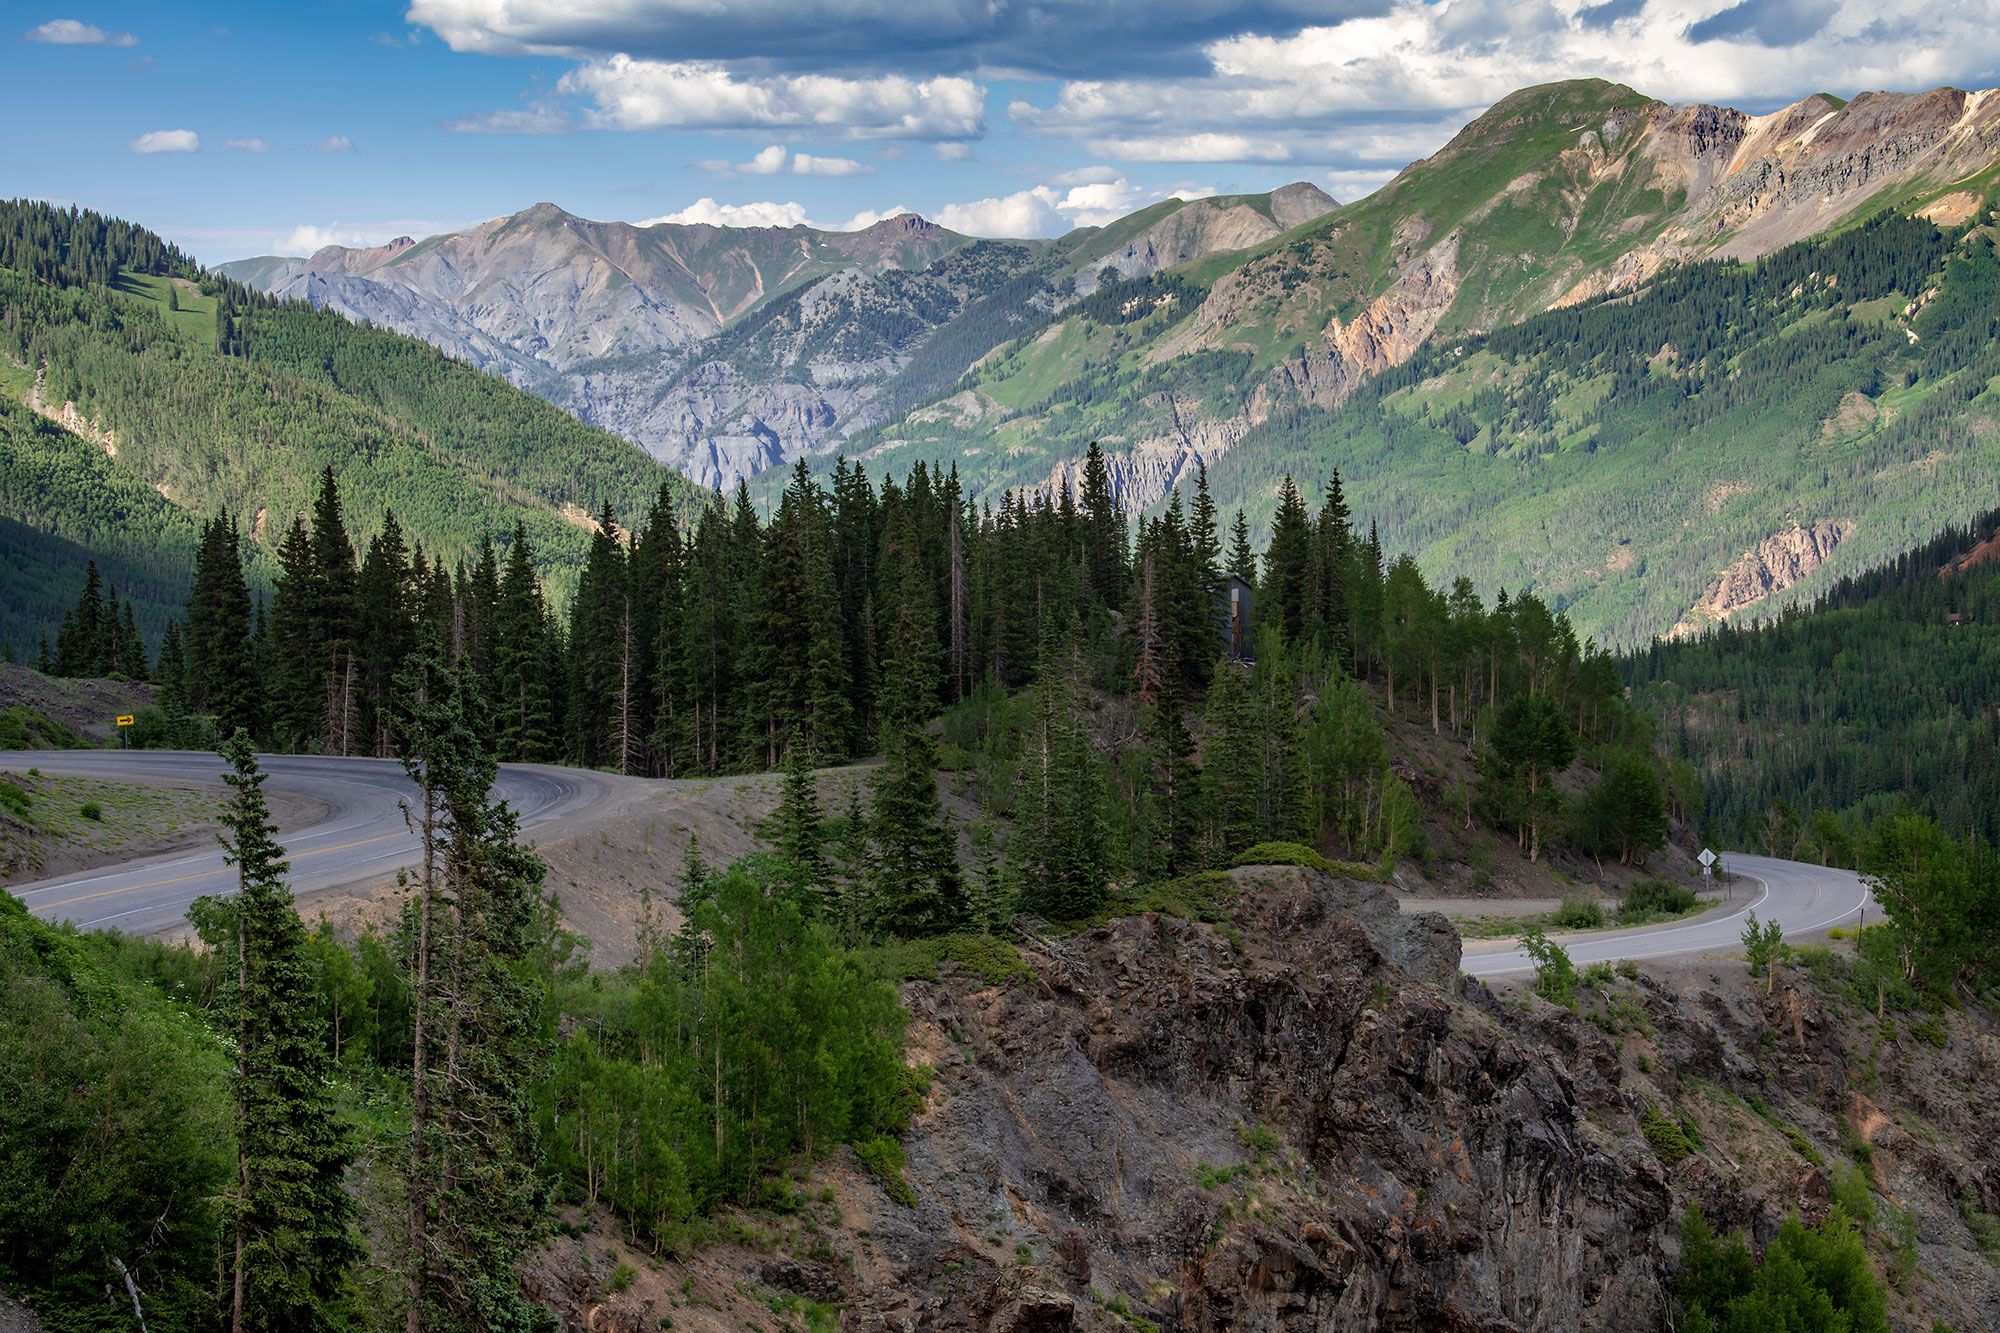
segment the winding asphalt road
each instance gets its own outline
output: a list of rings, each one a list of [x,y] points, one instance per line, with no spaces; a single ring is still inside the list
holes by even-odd
[[[419,841],[406,825],[401,804],[416,794],[396,760],[268,755],[262,758],[267,790],[304,796],[325,806],[323,818],[279,834],[291,863],[290,881],[296,894],[387,878],[417,860]],[[1753,887],[1748,901],[1694,920],[1654,927],[1556,935],[1577,964],[1739,950],[1747,913],[1780,923],[1787,938],[1808,936],[1878,910],[1853,872],[1734,853],[1725,865]],[[38,917],[143,935],[175,929],[196,896],[234,891],[235,873],[223,864],[219,845],[126,862],[12,888]],[[494,789],[517,810],[524,830],[585,814],[614,799],[632,780],[580,769],[535,765],[503,765]],[[215,755],[196,752],[41,751],[0,754],[0,770],[39,767],[43,772],[129,782],[219,782],[222,764]],[[1517,946],[1475,940],[1463,956],[1462,969],[1475,976],[1495,977],[1532,971],[1532,962]]]
[[[300,898],[317,890],[382,879],[417,861],[420,843],[406,824],[401,802],[415,799],[415,789],[395,760],[296,756],[261,756],[268,792],[304,796],[325,806],[325,817],[278,834],[291,864],[290,884]],[[234,892],[235,871],[223,865],[221,847],[212,844],[199,850],[169,853],[13,887],[11,891],[41,918],[144,935],[179,928],[188,905],[198,896]],[[39,751],[0,753],[0,770],[23,771],[32,765],[45,773],[127,782],[219,782],[224,765],[216,755],[199,752]],[[494,787],[519,815],[524,830],[584,813],[613,798],[622,780],[587,770],[538,765],[504,765]]]
[[[1729,913],[1716,912],[1690,921],[1626,930],[1596,931],[1552,936],[1579,966],[1598,961],[1637,960],[1740,950],[1747,916],[1754,910],[1760,921],[1777,920],[1787,938],[1805,937],[1838,925],[1855,924],[1864,908],[1872,919],[1880,912],[1854,872],[1746,854],[1731,854],[1722,858],[1727,869],[1752,883],[1751,897]],[[1475,977],[1495,977],[1531,971],[1534,964],[1521,949],[1500,944],[1475,953],[1475,943],[1466,950],[1460,968]]]

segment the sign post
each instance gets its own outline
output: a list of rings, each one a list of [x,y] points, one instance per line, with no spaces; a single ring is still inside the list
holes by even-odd
[[[1712,869],[1718,859],[1712,850],[1704,848],[1697,858],[1701,864],[1705,882],[1712,878]]]
[[[120,749],[129,749],[127,728],[133,727],[135,720],[134,715],[120,715],[115,718],[121,743]]]

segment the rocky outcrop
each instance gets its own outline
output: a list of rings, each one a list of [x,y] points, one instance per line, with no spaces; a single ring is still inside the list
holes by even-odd
[[[1130,1294],[1132,1312],[1171,1329],[1616,1329],[1652,1327],[1660,1307],[1660,1245],[1671,1208],[1660,1168],[1629,1133],[1632,1116],[1613,1062],[1580,1051],[1573,1032],[1553,1048],[1510,1032],[1482,991],[1458,980],[1458,939],[1441,917],[1402,915],[1386,888],[1267,866],[1234,871],[1228,929],[1150,914],[1039,947],[1039,985],[996,992],[957,982],[906,988],[916,1038],[960,1051],[906,1142],[918,1205],[871,1218],[871,1243],[916,1286],[939,1264],[958,1264],[967,1294],[935,1305],[878,1294],[849,1314],[853,1330],[999,1326],[991,1310],[1017,1308],[1042,1327],[1067,1327],[1061,1300],[997,1300],[991,1238],[1050,1237],[1038,1285]]]
[[[1296,182],[1271,193],[1264,209],[1239,199],[1197,200],[1184,204],[1116,250],[1086,264],[1076,280],[1078,292],[1094,291],[1098,273],[1107,266],[1126,277],[1142,276],[1216,254],[1246,249],[1271,239],[1292,228],[1337,210],[1338,202],[1308,182]]]
[[[1772,536],[1744,554],[1717,579],[1673,632],[1673,637],[1683,637],[1795,585],[1817,570],[1852,529],[1852,524],[1827,519],[1808,527],[1797,525]]]

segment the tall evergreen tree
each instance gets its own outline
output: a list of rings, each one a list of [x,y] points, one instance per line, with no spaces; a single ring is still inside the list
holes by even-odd
[[[872,840],[868,916],[877,928],[902,936],[944,932],[964,919],[967,907],[965,887],[956,852],[956,838],[936,789],[936,747],[925,726],[935,709],[934,647],[927,640],[911,598],[907,596],[891,634],[883,685],[883,731],[885,763],[873,778]]]
[[[185,646],[190,711],[214,715],[218,730],[230,735],[239,727],[250,731],[257,725],[256,693],[252,654],[252,608],[243,570],[238,532],[226,511],[205,525],[198,550],[193,587],[188,604]]]
[[[343,507],[331,465],[323,470],[320,489],[314,505],[310,555],[310,582],[301,588],[301,599],[312,626],[310,633],[323,701],[322,744],[327,753],[353,754],[366,738],[353,732],[361,701],[354,695],[358,676],[353,659],[359,610],[357,600],[359,571],[354,546],[346,530]]]
[[[547,1185],[537,1169],[539,1155],[530,1089],[548,1057],[541,1022],[542,995],[523,965],[543,945],[552,921],[540,888],[546,866],[518,840],[518,820],[488,796],[496,768],[469,725],[463,681],[428,646],[411,657],[398,690],[406,746],[403,763],[419,793],[412,819],[421,839],[421,862],[406,922],[411,948],[412,1126],[405,1176],[405,1327],[410,1332],[531,1327],[513,1267],[546,1226]]]
[[[343,1178],[355,1154],[328,1089],[328,1059],[316,1006],[316,987],[307,937],[284,878],[288,870],[261,789],[264,780],[246,732],[238,728],[222,752],[232,769],[223,776],[234,793],[224,815],[226,860],[238,869],[238,891],[224,910],[233,936],[234,985],[230,999],[237,1056],[233,1083],[238,1115],[238,1181],[228,1209],[233,1231],[231,1262],[231,1331],[337,1329],[350,1325],[350,1274],[365,1253],[355,1230],[356,1207]]]
[[[1015,804],[1017,830],[1007,847],[1009,874],[1022,905],[1053,919],[1075,919],[1097,910],[1107,893],[1110,866],[1102,808],[1102,778],[1079,712],[1082,667],[1080,647],[1081,627],[1073,618],[1069,634],[1046,633],[1036,688],[1034,729],[1028,737]]]
[[[803,908],[818,906],[814,900],[829,889],[832,876],[823,849],[828,833],[809,750],[796,740],[788,746],[780,800],[769,822],[770,838],[788,868],[788,885]]]

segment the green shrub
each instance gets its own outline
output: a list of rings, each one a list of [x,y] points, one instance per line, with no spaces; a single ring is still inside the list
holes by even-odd
[[[1831,1200],[1845,1209],[1848,1215],[1864,1226],[1872,1225],[1874,1220],[1873,1198],[1867,1175],[1857,1166],[1853,1166],[1843,1174],[1835,1174],[1830,1191]]]
[[[609,1281],[609,1289],[615,1293],[621,1293],[630,1289],[637,1275],[637,1269],[627,1261],[620,1259],[616,1263]]]
[[[1663,1166],[1674,1167],[1696,1151],[1682,1124],[1661,1114],[1657,1110],[1649,1109],[1641,1119],[1641,1131]]]
[[[1155,912],[1219,926],[1225,926],[1229,919],[1221,907],[1237,890],[1236,880],[1224,872],[1203,872],[1173,879],[1139,885],[1114,897],[1094,916],[1065,924],[1071,929],[1085,929],[1103,925],[1113,919]]]
[[[1855,1333],[1888,1333],[1885,1298],[1861,1233],[1837,1204],[1818,1228],[1806,1228],[1796,1215],[1787,1218],[1761,1257],[1753,1254],[1741,1235],[1718,1238],[1697,1205],[1690,1204],[1681,1229],[1682,1267],[1675,1290],[1681,1316],[1675,1323],[1682,1329],[1840,1329]]]
[[[27,817],[33,804],[33,798],[25,789],[11,781],[0,779],[0,807],[5,809],[20,817]]]
[[[59,749],[91,748],[90,742],[70,729],[23,705],[15,705],[0,712],[0,750]]]
[[[954,932],[948,935],[892,942],[866,952],[879,975],[894,981],[914,980],[937,981],[937,963],[949,959],[958,962],[962,971],[976,975],[990,985],[1001,985],[1011,981],[1033,979],[1034,971],[1010,940],[974,932]]]
[[[1619,920],[1626,924],[1676,917],[1692,910],[1698,901],[1693,891],[1663,878],[1649,877],[1635,882],[1627,892],[1618,909]]]
[[[1565,898],[1550,920],[1558,929],[1587,929],[1601,927],[1605,920],[1602,909],[1596,901],[1573,896]]]
[[[1274,841],[1256,844],[1232,860],[1232,867],[1259,865],[1299,866],[1330,874],[1334,872],[1334,864],[1318,852],[1302,844],[1291,842]]]
[[[1548,939],[1540,928],[1535,927],[1521,937],[1521,946],[1534,963],[1536,971],[1536,993],[1553,1003],[1568,1006],[1572,1001],[1577,980],[1573,964],[1565,949]]]
[[[83,819],[101,822],[103,818],[101,806],[95,801],[85,803],[80,807],[79,814]]]
[[[903,1174],[907,1159],[899,1141],[891,1136],[884,1135],[857,1143],[855,1149],[857,1155],[893,1202],[908,1207],[916,1205],[916,1195]]]
[[[1982,1252],[1991,1260],[2000,1263],[2000,1218],[1979,1208],[1979,1199],[1972,1189],[1968,1188],[1959,1195],[1958,1205],[1961,1216]]]
[[[1948,1043],[1948,1033],[1934,1017],[1926,1017],[1912,1024],[1909,1029],[1910,1035],[1939,1049],[1945,1048]]]

